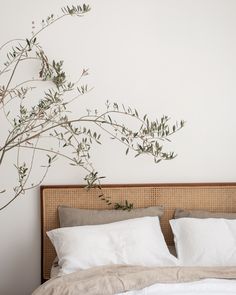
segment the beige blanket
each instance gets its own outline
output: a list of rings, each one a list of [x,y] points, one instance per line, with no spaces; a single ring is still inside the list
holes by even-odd
[[[141,289],[156,283],[170,283],[194,281],[206,278],[236,279],[236,267],[165,267],[151,268],[136,266],[113,265],[111,266],[98,267],[82,271],[80,271],[67,275],[49,280],[34,291],[32,295],[85,295],[110,295],[127,291]]]

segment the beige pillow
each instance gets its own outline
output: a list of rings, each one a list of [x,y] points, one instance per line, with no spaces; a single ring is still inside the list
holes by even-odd
[[[108,210],[93,210],[74,208],[59,206],[58,209],[60,227],[68,227],[75,226],[90,225],[105,224],[124,220],[142,217],[149,216],[156,216],[161,217],[164,212],[164,208],[161,206],[155,206],[146,208],[142,208],[132,209],[131,211],[115,210],[114,209]]]
[[[236,219],[236,213],[218,213],[201,210],[190,210],[180,209],[176,209],[175,211],[174,218],[176,219],[185,217],[194,218],[203,218],[201,219],[208,218],[217,218],[232,219]]]

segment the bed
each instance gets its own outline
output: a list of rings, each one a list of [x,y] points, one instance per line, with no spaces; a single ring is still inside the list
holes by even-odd
[[[223,213],[236,212],[236,183],[198,183],[170,184],[167,183],[163,184],[124,184],[104,185],[102,188],[105,195],[109,197],[112,203],[125,203],[126,200],[134,205],[135,208],[141,208],[160,205],[165,206],[164,214],[161,218],[160,222],[162,231],[166,242],[168,246],[174,246],[173,234],[169,222],[173,217],[174,211],[176,208],[204,210]],[[100,189],[93,189],[87,190],[82,186],[41,186],[41,212],[42,246],[42,283],[50,279],[51,270],[56,254],[53,246],[46,233],[59,227],[59,223],[57,211],[58,207],[62,205],[75,208],[88,209],[111,209],[111,207],[104,202],[98,197],[100,193]],[[199,280],[195,280],[191,283],[191,277],[185,281],[178,283],[164,279],[154,284],[147,283],[140,286],[139,290],[134,290],[125,288],[126,294],[183,294],[184,291],[188,294],[236,294],[236,270],[233,264],[231,267],[223,268],[221,267],[219,272],[216,276],[212,275],[212,269],[203,270],[208,273]],[[103,265],[102,268],[95,268],[95,273],[91,274],[91,270],[85,270],[82,274],[91,278],[91,275],[100,275],[100,282],[106,272],[113,273],[117,276],[116,265],[108,269]],[[139,272],[139,274],[147,270],[135,266],[131,271],[131,273]],[[175,270],[171,269],[172,275],[179,275],[182,271],[182,267]],[[194,267],[187,268],[187,276],[193,271],[195,271]],[[126,269],[121,267],[118,271],[121,276]],[[137,277],[138,281],[142,280],[142,277]],[[119,294],[119,292],[113,293],[108,294]],[[87,290],[85,294],[90,294]],[[100,294],[106,294],[102,291]],[[50,294],[58,294],[56,293],[47,293]],[[99,294],[95,292],[91,294]]]

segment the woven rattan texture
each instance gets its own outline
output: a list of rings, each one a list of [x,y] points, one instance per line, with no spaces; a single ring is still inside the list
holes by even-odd
[[[169,224],[169,220],[172,219],[175,208],[194,209],[202,209],[214,212],[236,212],[236,186],[228,185],[192,185],[174,186],[167,186],[138,186],[103,188],[104,193],[113,203],[118,202],[123,202],[126,200],[134,204],[134,207],[139,208],[157,205],[164,205],[165,209],[165,213],[161,220],[161,225],[167,244],[173,245],[173,238]],[[92,189],[88,191],[80,187],[69,187],[65,188],[59,187],[47,187],[42,189],[42,247],[42,264],[43,278],[48,280],[52,263],[56,255],[51,243],[46,235],[46,231],[59,227],[58,226],[57,206],[64,205],[77,208],[96,209],[110,209],[113,207],[107,205],[97,197],[101,192],[97,189]]]

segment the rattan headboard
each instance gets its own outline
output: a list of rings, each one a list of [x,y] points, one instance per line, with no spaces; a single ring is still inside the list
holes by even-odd
[[[159,205],[164,205],[165,209],[165,213],[161,220],[162,229],[166,240],[169,245],[173,244],[173,238],[168,220],[173,217],[174,208],[197,209],[203,209],[215,212],[236,212],[236,183],[209,183],[207,184],[148,184],[114,185],[104,185],[103,188],[105,195],[110,197],[112,202],[123,202],[127,200],[137,208]],[[88,191],[82,186],[41,186],[41,193],[42,230],[42,279],[45,280],[49,278],[50,270],[52,262],[55,257],[55,252],[51,243],[46,235],[46,231],[53,229],[58,227],[57,209],[58,205],[64,205],[72,207],[92,209],[113,209],[97,197],[101,192],[97,189],[92,189]]]

